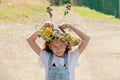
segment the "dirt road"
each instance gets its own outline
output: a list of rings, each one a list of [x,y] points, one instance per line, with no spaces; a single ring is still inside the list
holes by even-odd
[[[83,17],[78,16],[78,14],[71,12],[64,20],[64,21],[69,22],[75,25],[75,27],[76,27],[90,35],[91,39],[89,44],[86,50],[85,50],[81,56],[81,63],[80,67],[76,69],[76,80],[120,80],[120,68],[119,70],[120,64],[120,22],[110,22],[97,20],[91,19],[81,18]],[[35,23],[27,24],[8,24],[0,23],[0,80],[44,80],[44,71],[43,69],[39,67],[39,56],[36,55],[29,46],[27,42],[26,43],[26,38],[35,31],[34,25],[35,26],[36,25]],[[53,21],[60,24],[61,15],[55,12]],[[44,42],[39,41],[42,39],[38,39],[37,42],[41,44]]]

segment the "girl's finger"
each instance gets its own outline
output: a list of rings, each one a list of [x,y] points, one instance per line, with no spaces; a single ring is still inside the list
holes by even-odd
[[[54,28],[54,25],[53,24],[49,24],[48,27]]]
[[[62,25],[58,25],[59,30],[60,29],[64,29],[64,26]]]

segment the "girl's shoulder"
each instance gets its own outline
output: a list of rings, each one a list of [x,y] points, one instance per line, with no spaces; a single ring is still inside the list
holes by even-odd
[[[44,57],[48,58],[50,54],[50,53],[45,50],[42,49],[40,52],[40,57],[43,57],[46,58]]]
[[[39,52],[42,53],[47,53],[47,54],[49,53],[45,50],[43,49]]]
[[[75,59],[79,58],[80,54],[80,53],[77,47],[75,47],[72,51],[68,52],[68,55],[70,59]]]
[[[69,65],[74,67],[79,66],[80,61],[79,63],[80,59],[80,54],[78,48],[74,48],[73,50],[68,53],[68,57]]]
[[[71,47],[73,48],[69,51],[70,55],[72,53],[79,53],[78,47]]]
[[[43,67],[47,67],[48,65],[48,63],[49,59],[48,61],[49,57],[49,53],[45,50],[42,49],[40,52],[40,66]]]

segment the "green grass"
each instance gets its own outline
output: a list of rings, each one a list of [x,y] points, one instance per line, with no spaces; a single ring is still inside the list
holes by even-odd
[[[92,9],[86,8],[88,7],[72,7],[72,9],[80,15],[80,16],[88,18],[98,19],[102,20],[113,21],[120,21],[120,19],[118,19],[113,16],[104,14],[96,11]]]
[[[0,22],[12,23],[10,22],[15,23],[19,22],[18,23],[30,22],[35,20],[36,19],[40,18],[45,17],[44,12],[45,14],[45,9],[43,7],[39,6],[14,6],[10,7],[4,7],[4,9],[0,10]]]
[[[47,17],[46,14],[45,7],[41,6],[9,6],[11,7],[6,6],[1,8],[0,6],[0,22],[11,23],[25,23],[30,22],[28,23],[33,22],[39,21],[41,18],[45,18]],[[106,15],[102,13],[96,11],[88,8],[86,7],[74,7],[73,5],[72,9],[80,15],[80,16],[90,18],[105,20],[112,21],[120,21],[120,19],[116,19],[114,16]],[[61,7],[56,6],[58,7],[53,7],[58,9]]]

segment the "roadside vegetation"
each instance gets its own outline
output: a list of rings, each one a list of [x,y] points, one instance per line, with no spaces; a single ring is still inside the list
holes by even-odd
[[[13,4],[11,3],[5,2],[7,3],[1,4],[0,2],[0,22],[7,23],[26,23],[37,22],[41,20],[43,18],[49,17],[46,14],[46,8],[45,10],[46,6],[48,6],[49,4],[49,3],[44,1],[44,0],[39,1],[39,0],[32,1],[32,0],[31,1],[27,0],[25,3],[24,0],[22,0],[19,2],[16,1],[18,0],[14,0]],[[88,8],[86,7],[81,7],[73,6],[72,9],[82,17],[90,18],[95,19],[105,20],[110,21],[120,21],[120,19],[115,18],[115,17],[110,15],[106,15],[102,13],[96,11]],[[60,9],[61,6],[57,7],[59,6],[54,6],[54,8]]]
[[[72,9],[80,15],[80,16],[88,18],[97,19],[111,21],[120,21],[120,19],[118,19],[111,15],[107,15],[103,13],[97,11],[93,9],[91,9],[87,7],[83,7],[85,6],[81,7],[72,7]]]

